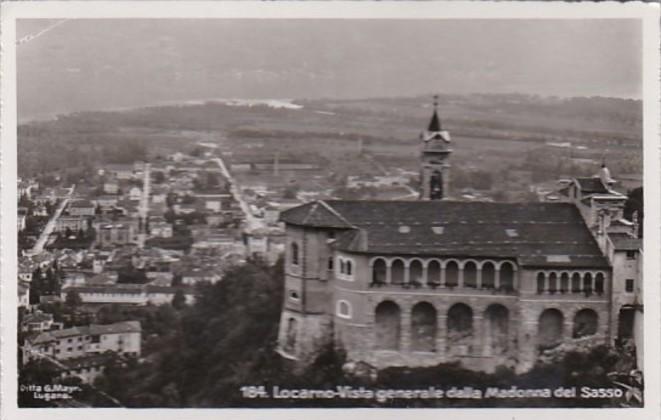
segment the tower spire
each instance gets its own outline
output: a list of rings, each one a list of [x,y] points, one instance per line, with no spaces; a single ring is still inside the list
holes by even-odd
[[[423,200],[441,200],[448,197],[449,175],[450,166],[448,160],[451,151],[450,146],[450,136],[448,132],[442,128],[441,120],[438,115],[439,95],[433,95],[433,112],[431,120],[426,130],[421,134],[422,146],[420,175],[421,183],[420,198]]]
[[[438,132],[442,130],[442,127],[440,119],[438,116],[438,95],[434,95],[433,98],[433,106],[434,108],[432,117],[428,127],[428,131],[431,132]]]

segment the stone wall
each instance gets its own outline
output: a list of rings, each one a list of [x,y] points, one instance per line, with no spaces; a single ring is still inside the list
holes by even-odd
[[[328,315],[311,315],[287,310],[283,310],[280,321],[278,336],[278,352],[284,357],[289,359],[296,360],[298,365],[303,366],[308,364],[313,361],[315,357],[324,346],[332,342],[333,333],[332,326],[332,318]]]

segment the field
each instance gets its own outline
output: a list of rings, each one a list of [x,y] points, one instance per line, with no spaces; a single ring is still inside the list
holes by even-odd
[[[161,156],[177,151],[191,151],[199,141],[217,144],[229,162],[272,162],[276,160],[314,163],[320,168],[314,175],[334,179],[327,186],[340,185],[348,175],[378,175],[391,170],[417,171],[420,148],[419,134],[425,127],[431,114],[430,97],[409,98],[350,100],[304,100],[289,102],[246,101],[241,103],[205,102],[142,108],[124,111],[76,113],[49,121],[33,122],[19,126],[19,176],[42,176],[60,168],[76,168],[81,162],[93,163],[132,161],[137,157]],[[475,188],[475,173],[489,173],[491,192],[500,191],[500,196],[509,199],[521,198],[531,183],[550,182],[560,177],[595,174],[604,159],[615,178],[622,175],[635,179],[642,174],[642,105],[640,101],[606,98],[584,98],[564,99],[519,95],[448,95],[440,97],[439,111],[445,128],[451,132],[453,144],[452,169],[455,189]],[[301,187],[320,188],[319,182],[310,182],[310,175],[293,171],[267,181],[280,185],[299,183]]]

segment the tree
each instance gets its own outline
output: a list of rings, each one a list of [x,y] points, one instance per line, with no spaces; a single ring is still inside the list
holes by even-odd
[[[154,183],[157,184],[161,184],[165,182],[165,176],[163,172],[161,171],[153,171],[152,174],[152,178]]]
[[[186,307],[186,299],[185,295],[181,289],[180,289],[176,291],[172,300],[172,305],[175,309],[180,310]]]
[[[75,291],[71,290],[72,291],[67,292],[65,299],[65,304],[68,306],[73,308],[78,306],[82,304],[84,302],[83,301],[79,294]]]
[[[300,189],[298,186],[294,185],[290,186],[289,186],[284,190],[283,194],[283,198],[288,199],[295,199]]]

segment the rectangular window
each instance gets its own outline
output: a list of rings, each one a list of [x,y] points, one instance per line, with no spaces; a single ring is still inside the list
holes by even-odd
[[[627,260],[635,260],[637,252],[629,250],[630,251],[626,251],[626,254]]]
[[[629,293],[632,293],[634,290],[634,279],[626,279],[625,286],[625,291]]]

